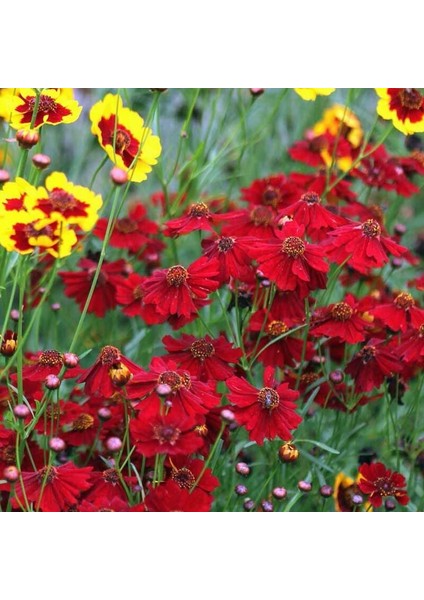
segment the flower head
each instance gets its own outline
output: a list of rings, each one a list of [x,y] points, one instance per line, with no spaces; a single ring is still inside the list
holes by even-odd
[[[399,504],[404,505],[408,504],[409,500],[406,489],[406,482],[404,477],[400,473],[389,470],[381,462],[367,464],[365,463],[360,466],[359,471],[360,479],[359,477],[358,486],[362,493],[369,495],[368,499],[371,505],[375,508],[381,507],[383,498],[390,496],[395,498]]]
[[[394,126],[404,134],[409,135],[418,132],[424,132],[424,97],[417,89],[411,88],[376,88],[376,92],[380,99],[377,105],[377,112],[383,119],[392,120]]]

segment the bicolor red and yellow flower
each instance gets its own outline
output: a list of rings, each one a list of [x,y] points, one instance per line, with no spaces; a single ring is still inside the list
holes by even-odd
[[[376,88],[376,92],[379,97],[377,108],[377,113],[384,119],[392,121],[394,126],[404,134],[409,135],[415,133],[424,132],[424,97],[417,89],[411,88]]]
[[[140,182],[146,180],[161,153],[161,145],[159,137],[153,134],[151,129],[144,126],[144,122],[141,116],[133,110],[123,106],[122,100],[119,95],[107,94],[104,99],[98,102],[91,108],[90,117],[92,124],[91,132],[97,136],[100,145],[106,152],[111,161],[118,167],[127,172],[129,179],[134,182]]]

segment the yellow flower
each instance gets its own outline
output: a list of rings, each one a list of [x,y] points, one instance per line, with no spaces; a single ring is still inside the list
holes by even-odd
[[[0,217],[5,213],[15,212],[15,214],[21,211],[31,211],[34,207],[35,202],[33,195],[36,189],[25,180],[22,178],[17,178],[15,182],[7,182],[0,191]]]
[[[45,124],[56,125],[62,123],[71,123],[77,120],[83,108],[76,101],[69,97],[69,89],[62,90],[58,88],[54,89],[50,88],[41,90],[36,118],[32,128],[36,129]],[[36,101],[36,93],[34,89],[26,88],[15,89],[13,94],[10,94],[10,89],[3,94],[0,104],[0,115],[10,122],[11,127],[18,129],[30,129]]]
[[[159,137],[152,134],[152,129],[144,127],[144,122],[140,115],[123,106],[122,100],[119,95],[107,94],[104,99],[98,102],[91,108],[90,117],[92,124],[91,132],[96,135],[101,146],[115,165],[128,173],[128,179],[136,183],[147,179],[147,175],[152,169],[161,153],[161,145]]]
[[[327,96],[333,93],[336,88],[294,88],[294,90],[303,100],[310,101],[315,101],[318,96]]]
[[[409,88],[376,88],[376,92],[380,99],[377,105],[377,111],[378,115],[387,120],[392,120],[394,126],[404,134],[409,135],[418,132],[424,132],[424,97],[417,89]]]
[[[313,131],[317,136],[327,132],[334,136],[341,135],[347,139],[351,145],[355,148],[359,147],[363,138],[363,131],[358,117],[348,108],[342,105],[336,104],[324,111],[323,119],[315,124]]]
[[[83,231],[88,231],[92,229],[98,218],[98,212],[102,205],[102,198],[87,188],[68,181],[64,173],[54,172],[47,177],[45,184],[45,188],[41,187],[36,190],[34,194],[35,197],[33,206],[41,211],[45,217],[64,221],[68,225],[78,225]]]

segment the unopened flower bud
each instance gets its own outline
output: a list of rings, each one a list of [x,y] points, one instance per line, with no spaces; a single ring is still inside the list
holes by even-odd
[[[168,88],[150,88],[151,91],[154,92],[162,93],[168,90]]]
[[[274,508],[274,507],[271,501],[267,500],[263,500],[261,503],[261,505],[263,512],[273,512]]]
[[[13,412],[16,418],[20,419],[24,419],[28,417],[30,415],[30,411],[28,407],[24,404],[18,404],[13,408]]]
[[[172,391],[172,389],[168,384],[164,383],[161,383],[156,386],[156,391],[159,396],[165,396],[169,395]]]
[[[359,505],[363,503],[363,497],[359,494],[354,494],[352,497],[352,503],[356,505]]]
[[[319,491],[321,496],[325,498],[331,497],[333,494],[333,490],[332,486],[328,485],[322,485]]]
[[[240,463],[237,463],[235,468],[236,472],[243,476],[248,476],[250,473],[250,468],[247,464],[243,462],[238,462]]]
[[[39,134],[37,130],[33,130],[29,129],[30,130],[17,130],[15,137],[19,144],[22,148],[29,149],[36,145],[39,141]]]
[[[407,230],[407,226],[401,223],[396,223],[394,227],[394,233],[399,236],[401,236],[405,234]]]
[[[272,494],[275,499],[281,500],[285,499],[287,495],[287,491],[285,488],[281,487],[277,487],[273,489]]]
[[[4,336],[0,336],[1,338],[0,353],[4,356],[8,357],[12,356],[15,352],[17,347],[17,334],[11,330],[7,330]]]
[[[59,453],[57,452],[62,452],[66,449],[66,445],[65,441],[61,438],[57,437],[54,437],[49,440],[49,448],[53,451]]]
[[[45,383],[46,388],[50,390],[55,390],[59,388],[61,384],[61,381],[58,376],[53,374],[49,374],[45,379],[44,383]]]
[[[251,511],[255,508],[255,504],[253,500],[249,498],[246,498],[243,504],[243,507],[245,511]]]
[[[109,371],[109,375],[114,385],[121,387],[125,386],[129,381],[133,377],[131,372],[121,361],[115,365],[113,365]]]
[[[15,483],[19,478],[19,472],[16,466],[9,466],[4,469],[3,474],[4,479],[9,483]]]
[[[10,180],[10,176],[9,172],[3,169],[0,169],[0,185],[5,183],[9,181]]]
[[[385,510],[387,511],[391,511],[395,510],[396,506],[396,504],[394,500],[392,499],[386,499],[385,502]]]
[[[122,441],[117,437],[111,437],[106,440],[106,448],[111,452],[118,452],[122,447]]]
[[[241,484],[239,484],[235,486],[235,493],[240,496],[245,495],[248,493],[248,489],[245,485]]]
[[[51,308],[54,312],[58,312],[61,308],[61,304],[57,302],[51,304]]]
[[[235,416],[233,412],[229,409],[226,408],[222,409],[221,414],[222,419],[228,422],[232,422],[235,420]]]
[[[344,375],[342,371],[337,369],[337,370],[332,371],[330,374],[330,379],[333,383],[338,384],[342,382],[344,378]]]
[[[297,485],[298,489],[303,492],[305,493],[309,493],[310,492],[312,488],[312,484],[310,482],[304,481],[299,481]]]
[[[65,353],[64,352],[63,357],[64,366],[68,368],[74,368],[78,366],[79,362],[79,358],[76,354],[72,353]]]
[[[99,407],[97,414],[100,420],[105,421],[109,420],[112,417],[112,413],[110,409],[106,407],[101,407],[100,409]]]
[[[278,454],[281,461],[286,463],[293,462],[297,460],[299,456],[299,451],[294,444],[290,443],[284,443],[279,449]]]
[[[15,309],[12,309],[10,312],[10,317],[13,321],[17,322],[18,320],[19,322],[20,314],[19,310]]]
[[[49,167],[50,163],[51,163],[51,159],[48,155],[42,154],[38,153],[40,154],[36,154],[32,157],[32,161],[35,167],[41,170],[45,169],[45,168]]]
[[[265,92],[265,89],[263,88],[249,88],[249,90],[251,94],[253,97],[257,97],[261,95]]]
[[[114,184],[118,186],[125,185],[128,181],[128,177],[127,172],[117,167],[113,167],[110,172],[110,178]]]
[[[403,264],[403,259],[400,257],[393,257],[391,260],[391,264],[393,268],[401,268]]]

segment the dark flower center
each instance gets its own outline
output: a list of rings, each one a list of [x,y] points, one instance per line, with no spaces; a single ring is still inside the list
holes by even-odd
[[[158,381],[159,384],[165,384],[169,386],[173,392],[177,391],[179,389],[184,386],[184,382],[182,378],[179,374],[174,371],[165,371],[159,376]]]
[[[420,337],[424,336],[424,323],[420,325],[419,329],[419,333]]]
[[[266,333],[269,335],[276,337],[285,333],[289,330],[287,326],[284,322],[276,320],[272,320],[267,326],[266,329]]]
[[[415,301],[411,294],[405,292],[401,292],[394,300],[394,304],[398,307],[402,309],[407,310],[412,306],[414,306],[415,302]]]
[[[403,107],[412,110],[421,108],[423,98],[420,93],[417,89],[410,88],[400,89],[399,98],[401,103]]]
[[[115,364],[120,362],[121,356],[120,351],[116,347],[110,346],[104,346],[100,353],[99,359],[102,365],[108,366],[112,368]]]
[[[62,354],[54,350],[47,350],[42,353],[38,360],[38,364],[44,366],[56,366],[63,365],[63,359]]]
[[[133,291],[133,296],[135,300],[138,300],[142,298],[143,297],[143,293],[141,285],[139,285],[135,287]]]
[[[310,204],[317,204],[321,203],[321,199],[319,195],[317,193],[313,192],[307,192],[301,196],[300,200],[304,201]]]
[[[104,471],[102,475],[105,482],[115,485],[119,482],[119,474],[117,470],[112,468]]]
[[[274,186],[270,185],[268,185],[265,189],[262,196],[263,202],[265,205],[269,205],[275,207],[276,207],[280,199],[280,192]]]
[[[302,384],[307,386],[314,382],[319,378],[319,374],[314,372],[308,372],[310,373],[305,373],[301,375],[300,380]]]
[[[195,477],[191,471],[188,468],[184,467],[177,470],[176,469],[172,471],[171,476],[172,480],[176,482],[181,489],[191,489],[191,488],[195,482]]]
[[[373,482],[380,496],[389,496],[394,495],[396,490],[391,482],[386,478],[382,477],[377,479]]]
[[[272,388],[265,387],[260,390],[258,394],[258,400],[264,409],[271,411],[278,407],[280,400],[278,393]]]
[[[215,352],[213,344],[203,339],[201,339],[193,342],[190,347],[191,354],[196,358],[202,360],[202,361],[212,356]]]
[[[362,230],[363,234],[367,237],[372,238],[379,236],[381,233],[381,228],[378,222],[372,219],[369,219],[363,223],[362,226]]]
[[[91,428],[93,426],[94,422],[94,417],[89,414],[84,413],[79,416],[73,421],[72,426],[72,431],[84,431]]]
[[[37,113],[42,112],[47,113],[56,111],[57,105],[55,101],[49,96],[45,95],[41,95],[39,101],[38,109]],[[31,97],[31,98],[26,98],[30,109],[32,112],[34,109],[36,97]]]
[[[121,233],[130,233],[134,232],[138,230],[138,226],[136,222],[128,217],[124,217],[122,218],[117,220],[116,224],[115,225],[115,230]]]
[[[324,136],[318,136],[309,141],[309,146],[311,151],[314,152],[319,153],[328,148],[328,142]]]
[[[49,466],[44,467],[38,471],[38,478],[41,484],[44,482],[47,484],[57,477],[57,469],[51,465]]]
[[[189,216],[196,217],[208,217],[210,213],[209,212],[208,206],[204,203],[203,202],[199,202],[199,203],[192,204],[189,211]]]
[[[40,229],[38,229],[31,223],[24,226],[24,232],[27,239],[33,237],[37,238],[41,236],[46,236],[50,238],[54,237],[54,231],[52,227],[48,225]]]
[[[228,237],[222,237],[217,243],[217,245],[219,252],[228,252],[234,245],[234,238]]]
[[[290,257],[293,258],[297,258],[303,255],[305,251],[305,244],[300,237],[291,236],[286,238],[283,242],[282,247],[282,251]]]
[[[353,310],[346,302],[340,302],[335,304],[331,310],[331,316],[337,321],[343,322],[349,320],[353,314]]]
[[[53,208],[61,212],[75,208],[77,202],[74,196],[68,193],[64,190],[58,189],[54,189],[49,195],[50,202]]]
[[[255,226],[268,225],[272,222],[273,218],[273,214],[267,207],[261,206],[257,206],[252,210],[250,214],[250,218],[253,222]]]
[[[153,429],[154,436],[153,434],[154,439],[158,440],[160,444],[168,443],[173,446],[175,445],[181,434],[181,430],[177,428],[170,425],[156,425]]]
[[[364,364],[366,364],[375,357],[376,350],[374,346],[366,346],[358,353],[358,357],[360,357],[363,363]]]
[[[129,146],[131,142],[131,139],[127,132],[117,128],[115,142],[115,150],[118,154],[122,154]],[[113,144],[114,135],[112,132],[111,140]]]
[[[188,276],[188,271],[184,267],[180,265],[175,265],[177,266],[170,267],[167,272],[166,277],[167,284],[171,286],[180,287],[187,280]]]

